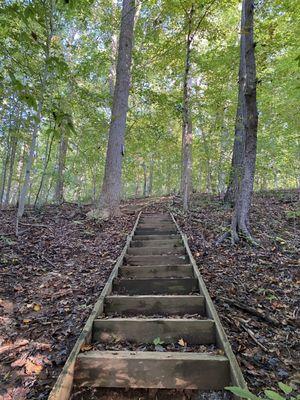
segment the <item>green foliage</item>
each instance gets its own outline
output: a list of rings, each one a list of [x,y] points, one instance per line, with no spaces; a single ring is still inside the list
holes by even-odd
[[[160,346],[164,344],[164,341],[160,341],[162,340],[158,337],[153,340],[153,344],[156,346],[159,346],[160,344]]]
[[[40,124],[29,199],[33,202],[43,179],[39,200],[41,203],[54,200],[60,144],[63,135],[67,136],[68,144],[64,174],[65,200],[97,201],[102,183],[110,116],[111,98],[109,83],[114,57],[111,46],[113,35],[118,36],[120,17],[120,4],[110,1],[96,2],[91,0],[25,1],[12,0],[1,5],[0,22],[0,144],[0,192],[4,181],[4,198],[7,192],[8,176],[7,166],[12,160],[12,144],[17,141],[12,170],[10,202],[15,203],[22,180],[34,123]],[[142,3],[135,29],[135,42],[133,58],[132,79],[126,137],[126,149],[123,161],[123,197],[143,195],[144,171],[152,194],[178,193],[181,171],[182,81],[185,57],[186,23],[185,11],[192,5],[192,0],[159,2],[151,0]],[[193,28],[197,28],[191,54],[191,102],[194,137],[193,148],[193,182],[195,190],[216,193],[224,193],[230,167],[237,98],[237,82],[239,59],[239,33],[240,15],[239,2],[228,0],[217,1],[209,8],[211,1],[205,0],[197,3]],[[299,154],[299,56],[297,37],[300,16],[297,0],[267,0],[256,5],[255,18],[256,57],[259,83],[258,90],[259,122],[257,163],[255,182],[256,190],[298,186]],[[42,106],[40,122],[37,115],[38,105]],[[42,81],[44,70],[47,82]]]
[[[282,395],[279,393],[272,390],[265,390],[264,393],[266,397],[259,397],[250,392],[248,389],[243,389],[239,387],[231,386],[233,387],[226,387],[225,389],[229,391],[235,395],[242,398],[253,400],[298,400],[300,399],[300,395],[299,394],[294,396],[290,395],[292,394],[294,390],[292,387],[281,382],[279,382],[278,385],[284,395]]]

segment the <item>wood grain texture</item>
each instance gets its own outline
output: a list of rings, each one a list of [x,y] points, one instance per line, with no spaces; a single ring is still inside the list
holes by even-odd
[[[158,337],[166,343],[177,343],[179,339],[183,338],[188,344],[200,345],[201,344],[215,344],[215,325],[213,320],[182,319],[132,318],[112,318],[110,319],[98,319],[94,320],[93,333],[93,341],[107,342],[122,341],[127,341],[137,343],[152,343],[154,339]]]
[[[166,354],[157,352],[125,352],[91,351],[79,355],[76,364],[76,385],[82,386],[101,387],[120,387],[143,388],[158,388],[162,389],[166,388],[212,390],[221,390],[230,383],[228,363],[228,358],[221,356],[215,356],[197,353],[170,353]]]

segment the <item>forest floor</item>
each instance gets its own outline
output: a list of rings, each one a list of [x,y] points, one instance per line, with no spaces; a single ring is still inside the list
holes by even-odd
[[[22,222],[20,236],[14,236],[15,209],[0,211],[0,272],[1,276],[0,301],[0,400],[46,399],[79,333],[108,277],[134,223],[137,210],[147,204],[142,200],[131,201],[124,204],[122,217],[103,222],[95,222],[86,217],[92,207],[66,203],[61,206],[46,206],[39,210],[28,209]],[[259,393],[265,388],[276,388],[277,381],[300,384],[299,368],[300,364],[299,332],[299,282],[299,204],[297,209],[298,192],[288,191],[255,194],[251,218],[255,238],[259,240],[261,246],[254,248],[245,243],[232,247],[229,241],[219,246],[215,245],[216,238],[227,228],[231,213],[218,198],[205,195],[194,195],[190,212],[183,215],[178,197],[167,197],[148,201],[148,210],[172,210],[189,240],[190,246],[250,388]],[[122,399],[118,390],[112,398]]]

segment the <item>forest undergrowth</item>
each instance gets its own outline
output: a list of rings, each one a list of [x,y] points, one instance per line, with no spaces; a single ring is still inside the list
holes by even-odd
[[[97,222],[86,217],[92,206],[66,203],[61,206],[46,206],[38,210],[28,209],[20,227],[20,237],[14,236],[15,209],[11,208],[0,212],[0,263],[1,283],[0,318],[1,323],[0,342],[1,383],[0,400],[46,399],[96,299],[103,287],[133,225],[139,209],[173,211],[181,227],[188,237],[190,246],[250,388],[259,394],[264,388],[276,387],[277,381],[299,384],[299,327],[296,322],[299,315],[299,250],[299,218],[298,193],[294,191],[255,193],[251,221],[254,236],[261,244],[257,248],[245,243],[233,247],[228,241],[217,247],[215,243],[217,238],[227,227],[232,212],[218,198],[206,195],[193,195],[190,211],[183,214],[179,198],[175,196],[148,200],[148,207],[143,200],[129,201],[122,206],[122,216],[105,222]]]

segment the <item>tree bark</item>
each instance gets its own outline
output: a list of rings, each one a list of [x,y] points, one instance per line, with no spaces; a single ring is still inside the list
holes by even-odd
[[[16,151],[17,147],[18,139],[15,135],[11,139],[11,147],[10,156],[9,171],[7,185],[6,195],[4,204],[7,206],[9,204],[11,188],[12,180],[14,169],[16,155]]]
[[[143,197],[146,197],[147,195],[147,167],[145,163],[142,164],[143,170]]]
[[[149,177],[148,194],[150,197],[152,194],[153,186],[153,182],[154,166],[154,162],[152,158],[150,161]]]
[[[121,213],[119,209],[122,185],[122,158],[124,151],[124,142],[130,83],[130,73],[132,57],[133,38],[133,34],[135,11],[135,0],[123,0],[120,34],[119,39],[118,59],[117,63],[116,78],[109,135],[106,157],[105,171],[101,194],[99,203],[99,207],[105,215],[117,215]]]
[[[57,179],[56,183],[54,199],[56,203],[60,204],[63,203],[64,199],[64,174],[66,163],[66,157],[68,145],[68,138],[64,127],[62,127],[62,130],[61,137],[59,145],[58,164]]]
[[[45,153],[45,161],[44,163],[42,175],[39,187],[36,196],[34,204],[34,208],[37,205],[41,191],[42,191],[46,174],[46,172],[50,159],[53,141],[54,139],[54,134],[53,132],[50,140],[50,135],[48,138]]]
[[[249,227],[249,216],[252,197],[255,171],[257,140],[258,117],[256,97],[256,72],[254,34],[254,0],[243,0],[241,24],[241,55],[240,62],[241,66],[242,78],[239,83],[241,87],[242,107],[242,115],[243,127],[245,134],[244,157],[242,168],[242,172],[237,180],[237,189],[235,195],[235,202],[231,225],[231,232],[232,242],[235,243],[239,241],[240,237],[244,237],[251,242],[254,243]]]
[[[118,38],[116,33],[115,33],[113,28],[111,29],[113,29],[111,37],[111,43],[110,62],[109,83],[109,87],[111,99],[112,101],[114,94],[115,83],[116,77],[116,63],[118,44]],[[117,6],[117,0],[112,0],[111,4],[112,6],[112,27],[113,25],[113,20],[116,12]]]
[[[188,30],[186,42],[186,51],[185,68],[183,82],[183,109],[182,116],[183,120],[182,129],[182,166],[181,187],[183,203],[183,209],[186,210],[188,209],[192,187],[192,143],[193,139],[192,122],[190,106],[190,92],[191,88],[190,67],[191,47],[193,39],[192,29],[192,25],[194,10],[194,5],[193,3],[188,14]]]
[[[232,205],[234,204],[235,194],[238,189],[238,184],[241,178],[243,167],[245,148],[245,134],[243,122],[243,100],[242,85],[239,83],[238,99],[236,116],[235,127],[235,131],[234,142],[231,165],[231,169],[230,169],[228,186],[224,198],[224,202]],[[243,80],[241,65],[239,71],[239,82]]]

